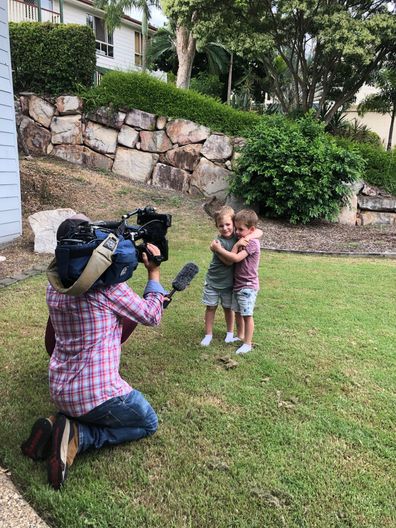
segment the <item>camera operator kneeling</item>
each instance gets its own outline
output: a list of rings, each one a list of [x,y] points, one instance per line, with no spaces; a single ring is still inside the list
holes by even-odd
[[[142,299],[124,282],[105,287],[92,288],[85,293],[76,297],[57,292],[49,283],[46,296],[51,322],[55,332],[55,346],[49,363],[49,383],[51,399],[59,411],[56,415],[39,419],[34,423],[30,436],[21,446],[22,452],[34,460],[48,459],[48,482],[56,489],[60,488],[66,478],[68,469],[76,456],[90,448],[97,448],[140,439],[156,432],[158,425],[156,413],[143,395],[120,377],[119,370],[121,350],[122,322],[126,319],[132,322],[150,326],[158,325],[162,317],[165,289],[160,285],[160,268],[144,253],[142,259],[148,273],[148,280]],[[147,249],[155,256],[160,254],[159,249],[152,244],[147,244]],[[82,215],[76,215],[71,222],[90,220]],[[62,223],[58,231],[58,240],[62,235]]]

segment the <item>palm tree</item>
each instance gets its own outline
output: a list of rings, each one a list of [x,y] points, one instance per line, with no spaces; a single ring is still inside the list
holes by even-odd
[[[146,72],[147,66],[148,32],[148,24],[151,17],[150,7],[160,7],[160,3],[159,0],[94,0],[94,5],[105,12],[105,22],[108,30],[111,32],[120,25],[124,11],[132,7],[134,7],[142,10],[142,70]]]
[[[394,125],[396,113],[396,64],[389,67],[386,67],[380,70],[377,74],[373,85],[380,89],[378,93],[369,95],[358,105],[358,113],[363,116],[367,112],[377,112],[383,114],[390,114],[391,117],[387,144],[387,151],[391,150]]]

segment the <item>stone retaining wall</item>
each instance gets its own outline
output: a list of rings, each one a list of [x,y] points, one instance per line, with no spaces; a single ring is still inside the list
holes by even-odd
[[[164,188],[169,188],[184,192],[225,199],[233,162],[237,156],[234,147],[243,144],[243,138],[231,138],[220,133],[213,132],[207,127],[182,119],[173,120],[135,109],[123,112],[114,112],[104,107],[92,113],[84,113],[81,99],[75,96],[62,96],[50,101],[30,93],[22,93],[16,103],[17,124],[20,147],[27,155],[51,155],[81,165],[114,172],[128,178]]]
[[[362,181],[352,184],[352,194],[349,201],[349,204],[342,209],[338,219],[338,223],[350,225],[366,225],[375,224],[396,225],[396,198],[380,189],[366,184]]]
[[[135,109],[115,112],[105,108],[84,114],[82,100],[75,96],[61,96],[55,99],[48,100],[31,93],[22,93],[16,101],[16,116],[19,146],[27,155],[51,155],[81,165],[114,172],[128,178],[159,187],[225,200],[232,171],[233,163],[238,156],[236,148],[244,145],[244,138],[232,138],[203,126],[184,119],[173,120]],[[367,186],[363,181],[353,185],[349,205],[342,209],[338,222],[353,225],[382,224],[396,224],[396,198],[384,193],[379,189]]]

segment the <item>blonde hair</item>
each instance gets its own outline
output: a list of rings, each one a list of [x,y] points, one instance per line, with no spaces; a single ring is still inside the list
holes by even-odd
[[[258,217],[254,210],[247,209],[243,209],[236,213],[234,217],[234,222],[241,222],[249,228],[252,227],[256,227],[258,222]]]
[[[216,226],[218,226],[219,221],[223,218],[227,216],[229,216],[234,222],[235,212],[232,207],[226,206],[222,206],[221,208],[214,213],[214,218]]]

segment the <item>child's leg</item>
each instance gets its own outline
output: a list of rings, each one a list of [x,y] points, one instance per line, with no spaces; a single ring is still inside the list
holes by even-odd
[[[237,331],[237,335],[239,339],[239,340],[243,341],[245,336],[245,326],[244,319],[240,312],[235,312],[235,316]]]
[[[232,308],[223,308],[224,312],[225,319],[227,331],[227,333],[233,333],[234,325],[234,312],[230,309]]]
[[[213,329],[215,317],[216,309],[217,311],[217,306],[208,306],[206,307],[205,316],[205,334],[208,335],[212,335],[213,333]]]
[[[253,314],[257,292],[250,289],[246,288],[235,294],[237,295],[239,304],[241,308],[240,311],[240,315],[242,315],[244,332],[243,337],[243,344],[237,349],[236,354],[244,354],[250,352],[252,348],[252,341],[254,329],[254,323]]]
[[[233,310],[231,308],[227,308],[223,307],[224,312],[227,331],[225,339],[226,344],[227,343],[231,343],[233,342],[238,339],[234,337],[234,324],[235,318]]]
[[[210,343],[212,339],[213,333],[213,328],[216,310],[218,306],[206,306],[205,315],[205,336],[202,340],[200,344],[203,346],[208,346]]]
[[[252,344],[252,339],[254,331],[254,321],[253,316],[245,316],[243,317],[244,323],[244,330],[245,328],[244,336],[244,340],[243,338],[244,343],[251,346]]]

